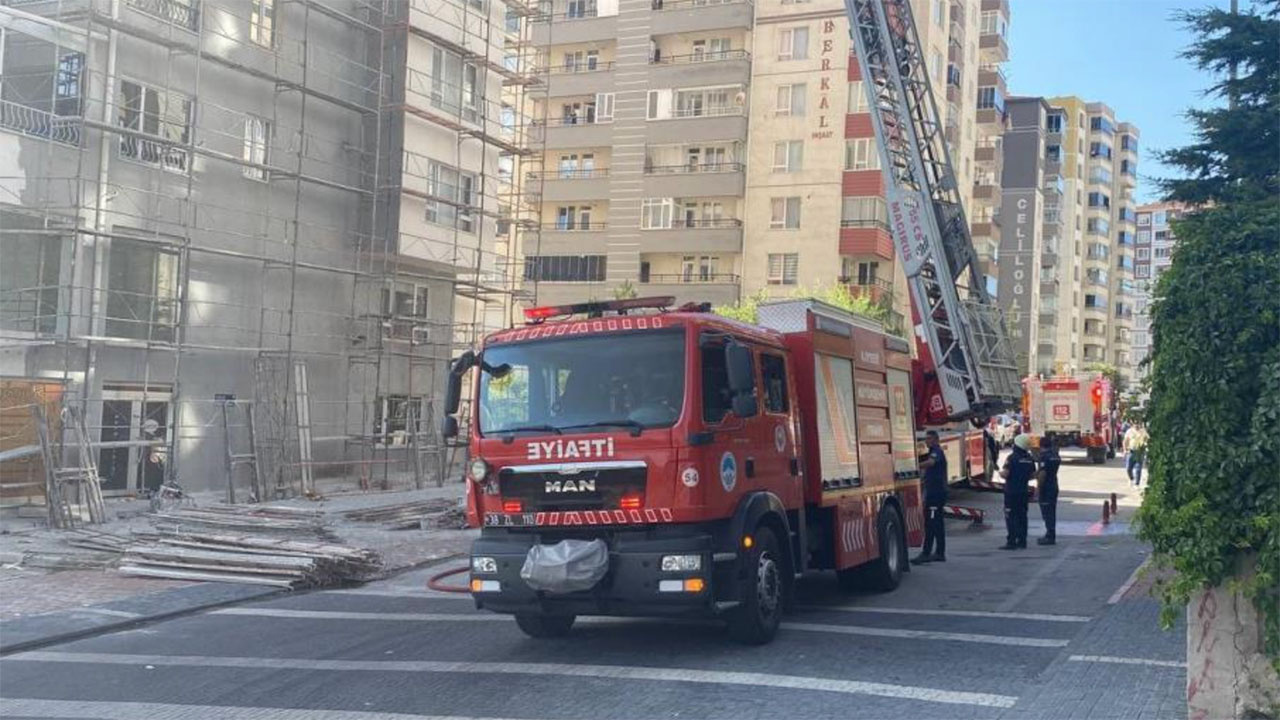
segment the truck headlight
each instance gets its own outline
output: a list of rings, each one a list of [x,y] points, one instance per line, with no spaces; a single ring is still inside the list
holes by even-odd
[[[481,458],[472,458],[468,466],[468,474],[472,480],[478,483],[482,482],[487,477],[489,470],[488,463]]]
[[[687,572],[700,571],[702,564],[700,555],[664,555],[661,560],[661,570],[664,572]]]
[[[471,562],[472,568],[472,572],[478,574],[491,574],[497,572],[497,566],[496,559],[492,557],[478,556],[474,556]]]

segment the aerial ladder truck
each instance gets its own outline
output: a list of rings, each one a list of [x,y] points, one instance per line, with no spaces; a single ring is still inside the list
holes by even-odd
[[[467,518],[483,531],[471,548],[470,589],[477,607],[514,615],[519,628],[535,638],[564,635],[579,615],[711,616],[724,619],[733,637],[752,644],[771,641],[802,572],[834,569],[842,582],[892,591],[907,570],[907,548],[922,543],[923,519],[916,445],[917,429],[979,419],[1017,405],[1021,386],[999,313],[983,287],[907,0],[847,0],[851,29],[878,140],[894,242],[911,292],[914,346],[872,322],[815,300],[786,300],[763,304],[754,326],[711,314],[704,305],[670,309],[672,298],[642,298],[525,309],[526,325],[486,336],[482,347],[457,359],[451,368],[444,433],[457,435],[456,411],[464,391],[477,411],[468,431]]]

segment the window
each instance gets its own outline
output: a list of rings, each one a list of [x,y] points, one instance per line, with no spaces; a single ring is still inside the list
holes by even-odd
[[[789,408],[785,359],[781,356],[763,352],[760,357],[765,405],[766,412],[779,414],[788,412]]]
[[[1163,259],[1171,257],[1172,248],[1168,247],[1158,247],[1154,248],[1153,255],[1155,259]]]
[[[804,116],[806,111],[805,103],[806,85],[801,83],[799,84],[785,84],[778,87],[775,111],[777,115]]]
[[[158,139],[152,140],[134,135],[121,135],[120,140],[120,152],[122,157],[182,172],[187,171],[190,160],[185,147],[189,141],[192,103],[189,99],[172,92],[164,92],[129,81],[122,81],[120,107],[118,119],[120,127]]]
[[[845,161],[844,168],[848,171],[875,170],[880,169],[880,156],[873,138],[859,138],[855,139],[846,139],[845,144]]]
[[[1168,231],[1163,230],[1159,230],[1154,232],[1154,240],[1160,242],[1166,241],[1169,235]]]
[[[940,85],[944,82],[943,71],[943,58],[941,53],[935,49],[931,49],[929,60],[930,72],[934,79],[934,81]]]
[[[798,260],[798,253],[788,253],[778,254],[772,253],[767,256],[767,285],[795,285],[797,280]]]
[[[796,140],[778,142],[774,144],[773,165],[773,173],[785,173],[796,172],[802,169],[803,161],[803,141]]]
[[[943,27],[945,14],[944,0],[932,0],[932,19],[934,24],[939,27]]]
[[[274,0],[250,0],[250,40],[258,44],[268,47],[273,46],[274,32]]]
[[[461,56],[438,47],[432,47],[429,71],[431,100],[433,106],[472,122],[479,120],[480,97],[479,74],[476,65],[463,62]]]
[[[0,329],[8,331],[51,333],[56,329],[59,299],[60,267],[64,238],[48,234],[39,218],[0,209],[0,258],[4,258],[0,265]]]
[[[423,418],[423,400],[422,396],[397,395],[377,396],[377,408],[378,416],[375,420],[374,436],[377,443],[386,446],[403,446],[409,444],[408,434],[420,432]]]
[[[54,113],[59,116],[79,116],[82,110],[81,105],[81,85],[83,72],[84,58],[83,53],[69,53],[60,57],[55,77],[55,90]],[[78,126],[68,126],[66,130],[73,133],[78,144]]]
[[[1136,269],[1135,276],[1139,278],[1146,278],[1150,277],[1150,265],[1139,265]]]
[[[856,280],[858,285],[870,285],[874,284],[878,277],[878,271],[879,263],[872,261],[870,262],[864,261],[858,263]]]
[[[1090,192],[1087,197],[1087,206],[1095,208],[1110,208],[1110,197],[1104,193],[1098,192]]]
[[[475,204],[476,184],[476,176],[430,159],[428,163],[427,193],[434,198],[426,201],[425,218],[427,222],[459,229],[469,233],[475,230],[474,216],[470,208]]]
[[[704,255],[700,256],[688,255],[682,257],[680,281],[685,283],[696,282],[708,282],[716,279],[719,260],[718,256]]]
[[[848,83],[848,101],[847,112],[852,113],[862,113],[868,111],[868,102],[863,81],[860,80],[856,81],[852,81]]]
[[[1110,159],[1112,156],[1112,149],[1110,145],[1100,142],[1090,142],[1090,157],[1100,157]]]
[[[1151,213],[1139,213],[1137,220],[1137,225],[1142,226],[1146,226],[1151,224]]]
[[[808,33],[808,27],[783,28],[779,29],[778,40],[778,60],[798,60],[807,59]]]
[[[674,117],[695,117],[722,116],[739,112],[740,108],[731,103],[731,98],[738,89],[735,85],[726,87],[704,88],[693,90],[676,90],[675,95],[675,104]]]
[[[115,337],[166,342],[174,341],[178,311],[177,300],[178,256],[159,243],[116,237],[112,241],[109,253],[106,319],[106,334]]]
[[[1050,162],[1061,162],[1061,145],[1046,145],[1046,159]]]
[[[1007,22],[1002,14],[997,11],[986,11],[982,13],[980,33],[986,35],[996,34],[1002,37],[1006,37],[1007,27]]]
[[[1137,232],[1137,241],[1140,243],[1149,243],[1151,239],[1151,230],[1141,230]]]
[[[1155,225],[1163,225],[1167,224],[1167,216],[1166,212],[1162,211],[1158,211],[1153,214],[1152,219],[1152,223]]]
[[[731,411],[733,397],[729,387],[725,342],[704,345],[701,349],[701,365],[703,417],[704,422],[715,424],[722,422]]]
[[[591,224],[592,206],[559,206],[557,210],[555,229],[567,231],[586,230],[594,229]]]
[[[1005,103],[1003,95],[997,87],[981,87],[978,92],[977,109],[989,109],[993,108],[1003,114],[1005,110]]]
[[[842,197],[842,227],[875,227],[888,228],[887,207],[883,199],[877,196],[870,196],[866,197]]]
[[[642,200],[641,229],[668,229],[672,227],[674,215],[674,198],[646,198]]]
[[[524,280],[537,282],[601,282],[605,279],[606,255],[588,255],[586,256],[530,256],[525,258]]]
[[[1122,174],[1131,176],[1136,175],[1136,163],[1133,162],[1127,159],[1123,159],[1121,162],[1120,172]]]
[[[1060,113],[1049,113],[1046,117],[1046,131],[1049,133],[1062,133],[1065,121],[1065,116]]]
[[[771,198],[771,206],[770,229],[800,229],[800,197],[795,197]]]
[[[566,7],[565,17],[571,19],[580,19],[590,17],[596,17],[598,13],[597,3],[593,0],[568,0]]]
[[[1136,248],[1136,258],[1139,260],[1150,260],[1150,248]]]
[[[1110,169],[1098,164],[1094,164],[1090,168],[1089,182],[1093,183],[1110,184],[1112,180],[1112,174]]]
[[[609,93],[596,93],[594,123],[609,123],[613,121],[614,117],[614,106],[615,94],[611,92]]]
[[[1091,117],[1089,126],[1091,131],[1100,132],[1107,135],[1112,135],[1114,132],[1114,124],[1107,118],[1100,116]]]
[[[1136,153],[1138,149],[1138,141],[1134,136],[1127,134],[1121,136],[1121,149]]]
[[[245,162],[263,166],[268,164],[269,147],[271,134],[270,120],[250,115],[245,117],[244,124],[244,142],[242,158]],[[268,180],[268,172],[265,168],[246,165],[242,169],[243,176],[250,179],[262,181]]]

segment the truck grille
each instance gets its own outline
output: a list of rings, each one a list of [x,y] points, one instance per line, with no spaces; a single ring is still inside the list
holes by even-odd
[[[640,464],[622,467],[596,467],[586,464],[580,468],[522,471],[518,468],[505,468],[498,473],[500,495],[505,499],[521,499],[525,511],[557,511],[617,509],[624,494],[645,492],[647,468]]]

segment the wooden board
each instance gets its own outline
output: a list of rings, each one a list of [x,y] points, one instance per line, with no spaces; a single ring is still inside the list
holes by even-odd
[[[35,404],[43,405],[49,424],[50,437],[57,437],[60,432],[60,413],[64,387],[62,383],[45,379],[23,378],[0,378],[0,451],[16,451],[22,448],[39,447],[39,437],[31,406]],[[37,452],[18,458],[0,461],[0,506],[6,507],[45,503],[45,469],[41,454]]]

